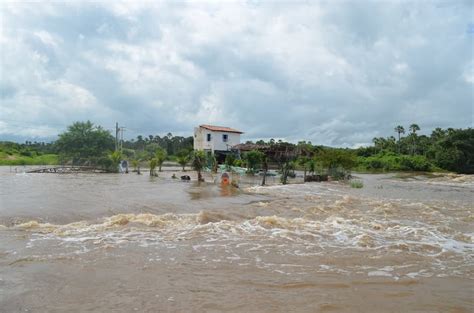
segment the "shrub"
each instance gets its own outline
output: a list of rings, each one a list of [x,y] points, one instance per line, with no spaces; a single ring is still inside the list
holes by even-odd
[[[350,183],[351,188],[363,188],[363,186],[364,186],[362,181],[358,180],[352,180]]]
[[[381,153],[374,156],[366,157],[359,157],[358,160],[359,168],[371,170],[378,170],[382,169],[385,171],[429,171],[433,169],[433,165],[426,157],[418,155],[417,156],[401,155],[397,155],[393,153]]]

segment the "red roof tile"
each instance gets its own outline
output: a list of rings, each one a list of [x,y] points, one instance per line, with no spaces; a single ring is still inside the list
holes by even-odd
[[[241,134],[244,133],[238,130],[227,127],[220,126],[206,125],[200,125],[200,127],[213,131],[227,132],[234,133],[239,133]]]

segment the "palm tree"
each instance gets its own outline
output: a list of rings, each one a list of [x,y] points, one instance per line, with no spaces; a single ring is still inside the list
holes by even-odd
[[[405,130],[403,126],[399,125],[394,129],[398,134],[398,153],[400,153],[400,142],[402,132],[404,135],[405,131]]]
[[[164,162],[167,156],[167,155],[166,151],[162,148],[161,147],[157,149],[155,153],[155,157],[156,159],[157,165],[159,168],[159,172],[163,171],[162,170],[162,165]]]
[[[380,152],[382,150],[381,145],[381,138],[375,137],[372,139],[373,144],[374,142],[374,147],[375,147],[377,151],[378,148]]]
[[[182,167],[182,171],[185,172],[185,167],[188,161],[188,156],[179,156],[177,157],[177,161]]]
[[[132,162],[132,166],[134,167],[134,171],[137,172],[138,175],[140,175],[140,164],[138,160],[137,159],[133,159]]]
[[[420,130],[420,127],[416,124],[411,124],[409,128],[409,129],[413,134],[417,133],[415,132]]]
[[[157,160],[155,158],[151,158],[153,159],[150,159],[149,163],[150,169],[150,176],[157,176],[155,171],[157,164]]]
[[[419,131],[420,129],[420,127],[416,124],[411,124],[409,128],[409,129],[411,132],[412,139],[413,143],[412,150],[412,154],[415,154],[416,148],[416,142],[417,140],[416,131]]]
[[[204,153],[204,151],[194,151],[192,154],[192,161],[191,159],[192,167],[197,171],[198,177],[198,181],[204,181],[202,177],[202,173],[201,172],[204,167],[206,163],[206,157]]]
[[[189,162],[190,158],[190,154],[189,150],[185,149],[182,149],[178,151],[176,155],[177,155],[177,161],[182,167],[182,171],[185,172],[185,167],[188,162]]]
[[[114,151],[116,152],[111,153],[109,157],[112,162],[112,165],[110,169],[109,170],[113,172],[118,172],[119,170],[119,165],[122,158],[122,153],[119,151]]]

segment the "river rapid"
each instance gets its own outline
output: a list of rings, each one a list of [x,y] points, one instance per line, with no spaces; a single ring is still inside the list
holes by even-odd
[[[0,166],[0,312],[459,312],[474,312],[474,178],[470,176],[446,175],[430,176],[357,174],[365,188],[355,190],[346,184],[333,182],[282,185],[254,186],[258,179],[242,180],[239,190],[210,183],[183,182],[171,179],[172,171],[165,171],[156,178],[133,174],[28,174]],[[214,178],[206,176],[208,182]]]

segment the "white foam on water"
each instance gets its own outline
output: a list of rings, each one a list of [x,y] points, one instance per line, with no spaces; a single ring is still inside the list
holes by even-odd
[[[388,277],[392,277],[394,276],[390,273],[385,271],[379,270],[377,271],[372,271],[368,272],[367,276],[377,276]]]
[[[259,216],[246,219],[234,220],[224,215],[210,212],[201,212],[197,214],[118,214],[96,222],[83,221],[64,225],[57,225],[32,221],[11,227],[6,230],[29,234],[26,248],[39,251],[42,246],[55,244],[69,253],[86,249],[90,251],[111,247],[127,247],[131,245],[147,249],[177,249],[178,245],[188,247],[198,253],[211,253],[217,251],[222,254],[218,259],[224,259],[230,262],[239,260],[246,265],[249,255],[256,254],[255,262],[261,266],[268,267],[261,257],[278,254],[285,257],[308,258],[322,257],[328,253],[339,253],[345,250],[347,254],[363,252],[375,258],[391,255],[403,254],[420,256],[429,261],[433,267],[451,272],[461,265],[474,265],[474,245],[472,232],[463,233],[450,227],[450,223],[456,222],[457,218],[437,219],[430,220],[431,213],[425,218],[405,218],[397,209],[424,210],[430,213],[431,208],[423,203],[413,202],[404,204],[400,201],[385,203],[378,201],[363,203],[364,199],[341,195],[338,200],[331,203],[323,210],[319,210],[317,215],[306,214],[302,217],[291,217],[278,215],[268,216]],[[392,266],[375,270],[371,268],[363,269],[372,275],[385,275],[397,271]],[[294,192],[295,186],[271,186],[264,189]],[[454,253],[456,262],[443,257],[448,253]],[[303,187],[303,193],[316,188]],[[358,208],[362,202],[365,206],[365,212]],[[327,270],[320,266],[318,270]],[[387,212],[392,214],[388,219]]]

